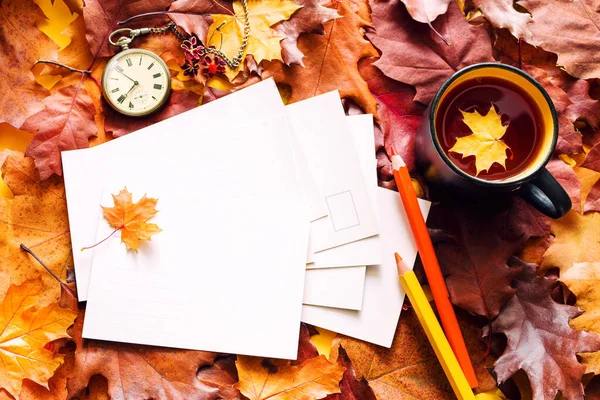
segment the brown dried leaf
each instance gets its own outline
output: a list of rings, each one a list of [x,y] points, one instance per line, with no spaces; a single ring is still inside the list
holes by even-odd
[[[440,17],[431,25],[450,42],[450,46],[443,42],[428,26],[419,24],[411,19],[400,0],[389,0],[387,1],[371,1],[374,32],[368,32],[367,36],[382,53],[380,60],[373,64],[387,76],[395,80],[413,85],[417,91],[415,100],[425,104],[430,101],[445,79],[458,70],[473,63],[492,61],[492,47],[488,33],[483,26],[474,26],[468,23],[457,4],[451,3],[446,14]]]
[[[339,385],[345,369],[337,364],[330,363],[324,355],[309,359],[297,366],[290,365],[289,361],[264,359],[256,357],[239,356],[236,364],[240,381],[235,386],[245,396],[252,400],[272,399],[277,400],[310,400],[323,398],[330,394],[340,392]]]
[[[305,55],[298,47],[298,38],[303,33],[315,33],[325,35],[324,23],[340,17],[336,10],[325,7],[321,5],[319,0],[295,0],[295,3],[302,6],[289,20],[283,21],[274,27],[274,31],[285,37],[280,43],[282,48],[282,57],[284,62],[289,65],[296,64],[304,66],[303,59]]]
[[[529,65],[525,65],[524,70],[539,82],[549,94],[556,109],[558,116],[558,121],[559,137],[555,151],[558,153],[564,153],[568,154],[582,151],[582,138],[581,134],[575,130],[574,121],[569,119],[566,114],[566,110],[573,104],[566,93],[552,82],[551,77],[542,69]]]
[[[492,331],[505,333],[508,340],[506,349],[495,365],[495,371],[499,382],[504,382],[520,369],[525,371],[531,383],[534,400],[553,399],[559,390],[568,399],[583,399],[583,386],[581,382],[585,367],[578,362],[576,353],[596,351],[600,350],[600,337],[586,332],[573,330],[569,325],[569,320],[580,315],[581,311],[575,307],[556,303],[550,296],[557,284],[556,278],[537,277],[536,265],[518,262],[524,268],[515,282],[516,293],[496,319],[492,323]]]
[[[555,237],[553,243],[545,254],[541,268],[543,271],[553,267],[557,267],[561,270],[561,274],[567,272],[570,267],[575,263],[582,262],[592,262],[600,259],[600,213],[589,213],[582,215],[573,210],[559,220],[552,220],[551,231]]]
[[[435,20],[440,15],[445,14],[451,1],[452,0],[435,0],[431,1],[411,0],[401,0],[405,5],[407,10],[413,19],[419,22],[429,24]]]
[[[529,14],[517,11],[514,6],[514,0],[472,0],[467,2],[468,6],[465,7],[465,12],[472,12],[476,9],[480,10],[484,17],[495,27],[500,29],[505,28],[509,30],[514,37],[523,39],[527,41],[532,38],[532,34],[529,30],[528,25],[533,20]]]
[[[66,87],[61,89],[54,94],[44,99],[45,109],[27,119],[21,128],[35,135],[27,150],[26,154],[34,158],[42,181],[54,174],[62,175],[61,151],[70,150],[89,147],[89,138],[96,136],[97,130],[94,121],[95,108],[83,84],[83,76],[81,81],[76,85]]]
[[[410,309],[402,312],[392,347],[388,349],[351,338],[342,336],[335,339],[330,358],[337,357],[339,347],[343,347],[351,360],[358,379],[365,378],[378,399],[383,400],[411,399],[428,400],[457,399],[454,394],[429,342],[413,310]],[[457,312],[460,326],[479,381],[479,390],[486,391],[495,387],[495,381],[486,369],[493,363],[493,358],[487,354],[486,347],[481,341],[481,332],[474,318],[463,312]]]
[[[108,391],[112,399],[124,399],[137,398],[162,400],[173,399],[191,399],[208,400],[223,398],[218,388],[205,385],[196,376],[196,372],[202,367],[211,365],[217,354],[207,352],[171,349],[83,339],[81,335],[84,317],[84,311],[77,318],[73,327],[69,332],[76,345],[73,367],[68,378],[67,385],[70,398],[86,388],[93,375],[103,375],[108,381]]]
[[[31,249],[63,282],[68,267],[72,266],[71,246],[64,185],[56,176],[40,183],[32,158],[8,157],[3,168],[3,177],[14,195],[13,199],[0,198],[0,293],[4,293],[10,283],[18,285],[29,279],[41,277],[45,287],[39,299],[41,307],[56,301],[60,297],[61,287],[43,268],[35,259],[20,249],[21,243]]]
[[[18,129],[27,117],[45,108],[41,100],[49,94],[44,88],[36,84],[33,73],[31,71],[36,60],[47,58],[55,59],[57,46],[37,28],[36,23],[44,18],[42,11],[33,1],[11,0],[3,0],[0,4],[0,66],[2,73],[2,79],[0,79],[0,123],[7,122]]]
[[[563,66],[569,74],[582,79],[600,78],[600,41],[598,41],[598,35],[600,23],[600,16],[597,11],[600,4],[597,0],[587,0],[576,2],[562,0],[549,2],[544,0],[520,0],[516,3],[525,8],[532,16],[532,21],[528,26],[533,36],[528,40],[532,45],[540,47],[547,51],[557,54],[558,58],[558,65]]]
[[[514,199],[509,205],[495,209],[489,204],[482,206],[458,204],[441,204],[433,207],[429,219],[429,226],[442,229],[450,236],[449,240],[436,243],[435,248],[442,267],[447,276],[446,280],[452,303],[474,314],[481,315],[491,320],[496,317],[515,292],[511,282],[519,272],[518,268],[510,267],[507,263],[512,255],[523,249],[530,237],[545,236],[549,229],[549,219],[533,209],[521,199]]]
[[[382,154],[378,157],[378,166],[380,179],[387,181],[394,180],[391,168],[391,162],[388,156],[391,152],[392,147],[404,160],[410,171],[414,170],[415,166],[414,143],[414,136],[417,128],[421,122],[425,106],[412,100],[415,94],[414,88],[409,85],[395,81],[387,77],[372,64],[374,58],[362,60],[359,64],[359,70],[361,75],[366,82],[370,91],[377,101],[378,105],[377,109],[379,117],[379,123],[375,133],[376,146],[375,151]]]
[[[129,17],[142,13],[167,10],[173,0],[139,0],[135,1],[121,0],[86,0],[83,9],[83,16],[86,23],[86,36],[90,50],[94,58],[111,56],[115,53],[116,49],[108,43],[108,37],[113,31],[117,29],[117,23],[124,20]],[[150,18],[142,18],[127,24],[127,27],[134,28],[154,26],[166,20],[165,16]]]
[[[262,78],[273,77],[280,84],[285,84],[291,86],[292,92],[289,102],[291,103],[334,90],[339,90],[341,98],[350,98],[360,106],[367,113],[376,114],[376,101],[369,92],[366,84],[358,72],[358,61],[363,58],[378,55],[374,47],[363,37],[365,29],[369,24],[353,12],[347,2],[336,2],[335,6],[338,13],[341,17],[325,24],[325,36],[310,34],[301,36],[298,43],[299,48],[303,53],[311,55],[305,61],[305,68],[297,65],[289,67],[280,62],[265,63],[265,68]]]

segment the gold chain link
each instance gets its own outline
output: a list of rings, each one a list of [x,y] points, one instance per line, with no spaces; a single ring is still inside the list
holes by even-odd
[[[169,31],[172,31],[181,41],[189,39],[190,35],[186,35],[179,31],[175,23],[171,21],[165,26],[161,28],[150,28],[134,29],[125,28],[115,31],[110,35],[109,40],[110,43],[116,46],[120,46],[124,49],[127,49],[130,42],[137,36],[138,36],[150,33],[155,34],[164,34]],[[239,66],[242,61],[243,56],[248,43],[250,31],[249,13],[247,4],[247,0],[240,0],[245,14],[244,31],[242,42],[237,55],[232,59],[231,59],[221,51],[210,47],[205,47],[203,52],[214,54],[223,59],[230,68],[234,70]],[[129,37],[125,36],[121,37],[118,41],[114,42],[112,39],[113,35],[117,34],[122,32],[129,32]]]
[[[237,55],[232,59],[231,59],[221,51],[214,48],[206,47],[205,52],[214,54],[218,56],[223,59],[232,70],[236,69],[242,61],[243,55],[248,43],[250,31],[249,14],[247,4],[247,0],[240,0],[244,11],[245,16],[244,29],[244,34],[242,42],[239,50]]]

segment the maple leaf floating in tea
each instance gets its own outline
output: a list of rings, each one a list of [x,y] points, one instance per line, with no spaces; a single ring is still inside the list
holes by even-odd
[[[24,378],[45,386],[56,370],[63,363],[64,355],[52,351],[46,348],[47,344],[58,339],[70,337],[66,331],[69,326],[73,324],[77,313],[68,309],[61,308],[57,303],[53,303],[43,308],[39,308],[39,297],[43,292],[43,285],[41,279],[25,281],[21,286],[10,286],[0,305],[0,364],[4,367],[0,368],[0,389],[4,389],[16,398],[19,398]]]
[[[162,231],[156,224],[146,222],[150,219],[157,213],[156,206],[158,199],[149,198],[144,195],[135,205],[132,200],[132,194],[125,188],[120,191],[118,195],[112,195],[114,202],[114,207],[111,208],[102,206],[104,216],[112,227],[117,228],[107,238],[92,246],[84,248],[83,250],[91,248],[105,241],[118,231],[121,231],[121,242],[125,243],[127,249],[133,250],[137,252],[139,244],[142,240],[151,240],[151,236]]]
[[[463,121],[471,130],[473,134],[463,137],[458,138],[455,144],[449,151],[455,152],[460,154],[464,157],[471,156],[475,156],[476,168],[476,176],[482,171],[488,171],[491,166],[496,162],[506,168],[505,163],[507,157],[506,150],[510,150],[509,146],[504,143],[501,139],[504,135],[508,126],[503,125],[500,117],[492,104],[489,111],[486,115],[482,115],[476,110],[472,112],[467,112],[460,110],[463,116]]]

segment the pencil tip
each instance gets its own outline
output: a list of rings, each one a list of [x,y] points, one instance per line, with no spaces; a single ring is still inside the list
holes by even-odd
[[[391,158],[392,166],[393,170],[398,170],[406,165],[404,161],[400,155],[396,154],[392,154],[390,158]]]
[[[391,156],[396,156],[397,154],[397,153],[394,146],[391,146],[390,153]]]
[[[401,256],[397,253],[395,253],[395,257],[397,266],[397,270],[399,275],[403,275],[411,270],[411,269],[403,260]]]
[[[402,257],[396,252],[395,253],[395,259],[397,263],[401,261],[402,261]]]

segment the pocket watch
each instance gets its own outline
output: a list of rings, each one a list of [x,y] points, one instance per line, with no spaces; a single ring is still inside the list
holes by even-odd
[[[111,33],[108,38],[109,43],[123,50],[110,59],[105,67],[101,81],[102,94],[107,103],[116,111],[127,116],[142,117],[157,111],[168,101],[171,91],[171,77],[169,69],[165,62],[155,53],[142,49],[130,49],[129,44],[138,36],[150,34],[163,34],[170,31],[183,42],[181,47],[184,51],[185,63],[181,66],[186,76],[196,77],[201,69],[206,78],[210,78],[217,73],[224,73],[225,65],[234,70],[239,66],[243,59],[245,50],[248,44],[250,28],[247,0],[240,0],[244,11],[244,22],[243,37],[236,56],[231,59],[220,50],[210,47],[206,47],[193,36],[181,33],[174,22],[169,22],[166,26],[159,28],[144,28],[136,29],[124,28],[118,29]]]
[[[171,77],[169,69],[165,62],[155,53],[142,49],[129,49],[129,45],[136,36],[151,33],[163,33],[165,28],[152,28],[134,29],[125,28],[117,30],[110,35],[108,42],[123,49],[110,59],[105,67],[101,81],[102,93],[104,98],[111,107],[118,112],[125,115],[139,117],[150,114],[158,110],[168,101],[171,91]],[[113,40],[114,35],[128,33],[127,37],[122,35],[117,41]]]

